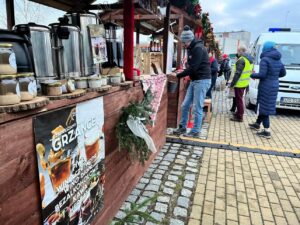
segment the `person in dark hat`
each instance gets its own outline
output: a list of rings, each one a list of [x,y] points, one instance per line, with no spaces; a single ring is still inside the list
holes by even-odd
[[[187,64],[187,68],[182,72],[177,74],[171,74],[177,76],[177,78],[181,78],[189,76],[191,81],[189,86],[184,100],[181,106],[181,118],[179,128],[172,132],[176,135],[180,135],[183,134],[188,137],[199,137],[202,124],[203,110],[205,97],[208,90],[211,84],[211,74],[210,63],[207,50],[203,44],[202,40],[198,40],[194,38],[194,34],[190,28],[187,24],[181,34],[180,38],[184,46],[187,50],[188,55]],[[188,121],[189,112],[192,104],[193,104],[194,126],[188,134],[186,128]]]

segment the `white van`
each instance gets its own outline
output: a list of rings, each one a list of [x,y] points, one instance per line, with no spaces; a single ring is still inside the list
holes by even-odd
[[[292,31],[289,29],[270,28],[268,33],[262,33],[258,38],[254,44],[251,53],[255,58],[254,65],[254,71],[259,73],[260,56],[262,52],[262,48],[263,44],[267,41],[272,41],[276,43],[276,47],[282,55],[281,59],[285,67],[287,72],[286,76],[280,79],[279,86],[279,90],[277,99],[276,108],[282,108],[289,109],[300,110],[300,32]],[[245,99],[245,103],[247,108],[251,108],[251,106],[256,105],[257,100],[258,86],[259,80],[257,79],[255,80],[251,79],[248,92],[246,94]]]

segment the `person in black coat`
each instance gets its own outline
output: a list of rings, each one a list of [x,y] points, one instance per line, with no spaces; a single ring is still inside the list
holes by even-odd
[[[211,99],[212,97],[212,91],[215,86],[218,74],[218,64],[217,60],[213,57],[212,53],[209,53],[209,59],[211,67],[211,85],[208,91],[207,92],[206,96]]]
[[[188,56],[187,63],[187,67],[183,72],[176,74],[177,73],[170,74],[178,78],[182,78],[188,76],[191,80],[184,100],[181,106],[181,118],[179,128],[174,131],[173,134],[178,135],[184,134],[182,135],[189,137],[199,137],[202,124],[203,110],[205,97],[208,90],[211,84],[211,75],[210,64],[207,50],[203,44],[203,41],[195,38],[193,33],[189,26],[186,25],[182,33],[181,32],[180,38],[184,46],[187,50]],[[190,108],[193,104],[194,125],[190,132],[186,133],[186,126],[187,126]]]
[[[259,130],[261,123],[263,123],[264,129],[256,134],[262,137],[269,138],[271,137],[269,115],[273,115],[276,114],[276,102],[278,93],[279,85],[279,78],[286,76],[286,71],[284,66],[281,60],[281,54],[275,47],[276,43],[272,42],[266,42],[263,47],[262,53],[260,57],[261,58],[259,70],[259,73],[255,73],[251,75],[251,78],[258,79],[260,80],[258,87],[257,106],[258,117],[255,123],[249,124],[250,128],[254,129]]]
[[[228,82],[230,78],[231,72],[231,68],[229,64],[229,59],[227,54],[223,54],[222,59],[223,57],[220,67],[219,76],[222,76],[224,74],[225,79],[226,81],[226,85],[228,85]]]

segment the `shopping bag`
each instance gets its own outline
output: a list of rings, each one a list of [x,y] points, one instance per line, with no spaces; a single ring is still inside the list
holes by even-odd
[[[235,93],[233,88],[231,88],[227,87],[226,90],[226,94],[227,98],[234,98],[235,97]]]
[[[217,91],[223,91],[225,89],[226,85],[226,81],[224,75],[220,76],[217,78],[215,87]]]

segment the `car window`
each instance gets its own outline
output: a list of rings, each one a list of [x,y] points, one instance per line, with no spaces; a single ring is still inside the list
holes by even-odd
[[[282,59],[281,59],[284,65],[299,66],[300,66],[300,45],[292,44],[282,44],[277,46],[278,51],[282,54]]]
[[[282,57],[281,60],[284,65],[289,66],[299,66],[300,68],[300,45],[298,44],[277,44],[276,46],[277,50],[281,53]],[[262,48],[260,48],[259,51],[259,57],[262,52]],[[260,62],[260,58],[258,58],[258,62]]]

